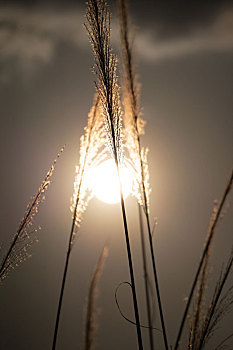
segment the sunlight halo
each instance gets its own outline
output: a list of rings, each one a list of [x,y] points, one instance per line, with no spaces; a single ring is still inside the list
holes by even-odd
[[[95,196],[102,201],[111,204],[120,202],[120,194],[118,177],[115,163],[113,159],[108,159],[100,164],[95,168],[93,170],[91,176],[91,188],[93,191]],[[125,165],[121,165],[121,178],[123,190],[124,199],[129,195],[132,189],[132,176],[130,170]]]

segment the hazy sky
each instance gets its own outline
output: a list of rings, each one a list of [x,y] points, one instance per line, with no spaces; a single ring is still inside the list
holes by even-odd
[[[66,149],[58,164],[44,202],[36,219],[36,225],[43,227],[38,234],[39,243],[31,246],[32,257],[11,273],[0,288],[0,350],[50,350],[59,292],[71,222],[70,199],[72,195],[75,166],[78,162],[80,137],[87,122],[87,115],[92,104],[94,89],[92,72],[93,58],[84,27],[85,1],[0,1],[0,95],[1,117],[0,139],[1,145],[1,255],[6,250],[31,197],[36,191],[60,148],[66,143]],[[145,1],[131,1],[131,16],[135,38],[135,60],[141,86],[141,102],[143,115],[148,124],[141,142],[150,149],[149,158],[151,189],[150,206],[151,218],[158,217],[154,241],[169,341],[173,343],[195,269],[199,260],[215,199],[220,199],[232,167],[233,139],[233,1]],[[81,349],[83,342],[83,314],[91,274],[106,240],[110,240],[109,253],[99,287],[98,312],[98,350],[136,349],[136,330],[121,317],[115,304],[114,291],[119,282],[129,280],[121,215],[119,205],[107,205],[94,198],[88,207],[72,254],[63,307],[57,350]],[[133,197],[126,201],[142,320],[146,323],[137,211],[137,206]],[[232,243],[232,206],[218,227],[213,253],[211,282],[213,286],[219,270],[229,255]],[[232,331],[233,313],[223,323],[208,349],[212,348]],[[120,292],[120,301],[126,316],[133,318],[130,293],[124,286]],[[114,2],[111,0],[112,18],[112,42],[117,53],[119,42]],[[161,334],[155,333],[158,348],[162,349]],[[148,332],[142,331],[146,345]],[[157,313],[155,324],[160,327]]]

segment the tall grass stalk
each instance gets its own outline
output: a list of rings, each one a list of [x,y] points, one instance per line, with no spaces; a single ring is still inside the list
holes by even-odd
[[[204,316],[205,304],[205,296],[207,288],[208,272],[209,261],[211,249],[213,242],[213,238],[209,245],[203,264],[197,283],[197,290],[194,302],[194,313],[191,322],[190,336],[189,345],[190,349],[198,349],[198,346],[204,325],[205,315]],[[215,218],[217,208],[215,206],[211,217],[211,223]]]
[[[204,322],[204,326],[202,330],[199,345],[197,350],[201,350],[211,336],[223,314],[227,311],[228,307],[233,303],[232,297],[228,298],[228,293],[220,302],[220,298],[224,287],[229,276],[229,274],[232,268],[233,260],[233,249],[232,251],[229,260],[227,264],[224,273],[220,277],[218,282],[211,302]],[[233,288],[230,288],[231,293]],[[217,308],[219,303],[220,308]]]
[[[138,306],[136,292],[133,266],[128,228],[126,213],[121,181],[120,172],[121,146],[121,115],[119,93],[119,87],[117,83],[116,66],[117,59],[115,55],[113,55],[110,45],[110,15],[107,4],[105,0],[87,0],[87,10],[86,15],[88,23],[86,26],[93,49],[95,60],[95,72],[97,76],[96,88],[101,98],[106,121],[106,127],[109,144],[114,159],[119,180],[120,190],[120,198],[127,250],[129,267],[131,282],[133,302],[136,324],[138,344],[139,349],[143,349]]]
[[[192,349],[196,349],[197,343],[198,345],[198,340],[200,337],[200,333],[202,329],[203,325],[204,317],[205,297],[205,293],[207,288],[207,272],[209,253],[208,253],[204,262],[203,267],[200,278],[198,289],[195,300],[194,305],[194,313],[191,322],[190,332],[189,343],[189,348]]]
[[[82,214],[86,208],[91,195],[88,191],[88,184],[85,180],[86,176],[88,179],[88,171],[92,165],[102,146],[103,140],[102,134],[103,128],[103,121],[99,112],[99,97],[97,96],[94,101],[94,105],[89,115],[87,127],[85,129],[85,135],[81,137],[80,158],[79,166],[77,169],[77,174],[74,186],[73,207],[73,218],[70,232],[66,257],[62,280],[58,304],[53,340],[52,349],[55,350],[56,346],[58,330],[65,286],[70,258],[70,256],[76,234],[77,228],[81,222]]]
[[[8,250],[0,265],[0,285],[11,269],[12,269],[20,263],[25,260],[28,255],[27,249],[31,244],[33,240],[32,235],[37,229],[32,230],[32,232],[29,232],[29,227],[31,227],[35,216],[38,212],[40,203],[45,199],[45,192],[48,188],[51,182],[51,178],[53,174],[55,167],[57,161],[64,149],[64,146],[58,154],[52,165],[46,175],[36,194],[32,198],[27,207],[27,209],[19,225],[18,229]]]
[[[155,286],[157,297],[165,349],[168,350],[168,343],[164,318],[158,278],[155,259],[149,215],[149,185],[148,181],[149,177],[147,159],[147,151],[144,151],[141,146],[140,134],[145,133],[143,128],[145,123],[140,117],[139,96],[139,85],[137,81],[133,61],[133,53],[132,46],[129,42],[128,25],[128,17],[127,4],[125,0],[119,0],[119,10],[120,22],[123,63],[124,75],[123,82],[123,87],[125,114],[125,125],[127,137],[126,146],[127,144],[130,157],[135,165],[136,171],[136,178],[138,182],[137,187],[136,195],[144,210],[146,218],[151,257],[152,262]]]
[[[182,335],[183,329],[190,305],[200,274],[207,255],[209,250],[209,247],[213,239],[216,227],[221,215],[224,205],[232,187],[233,177],[233,169],[231,175],[224,192],[220,203],[219,206],[216,211],[214,218],[212,218],[209,229],[206,242],[204,247],[200,261],[193,281],[189,295],[184,312],[182,318],[180,326],[176,340],[174,350],[177,350],[180,344],[180,340]]]
[[[96,316],[95,317],[96,311],[96,307],[95,305],[96,299],[98,295],[98,283],[103,270],[106,258],[108,254],[108,248],[105,246],[103,249],[93,273],[90,284],[88,295],[85,322],[85,339],[84,350],[93,350],[95,345],[95,334],[97,329]]]
[[[148,329],[150,345],[151,350],[155,349],[154,348],[153,332],[152,327],[152,321],[150,296],[149,283],[149,279],[147,265],[147,261],[146,252],[144,232],[142,214],[142,209],[140,205],[141,204],[138,204],[139,218],[140,233],[141,241],[142,253],[143,263],[144,277],[144,281],[146,297],[146,304],[147,312],[148,324],[149,328]]]

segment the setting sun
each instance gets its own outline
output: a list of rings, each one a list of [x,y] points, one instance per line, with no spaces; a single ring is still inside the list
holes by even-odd
[[[110,159],[103,162],[97,167],[93,171],[91,175],[91,186],[95,196],[102,201],[111,204],[115,203],[120,202],[120,197],[119,182],[115,165],[114,160]],[[124,165],[122,165],[121,170],[121,178],[123,190],[124,198],[126,198],[130,194],[132,187],[132,178],[130,170]]]

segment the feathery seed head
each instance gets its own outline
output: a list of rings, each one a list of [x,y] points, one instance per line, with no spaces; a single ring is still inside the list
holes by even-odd
[[[110,45],[110,13],[106,1],[102,0],[87,0],[87,10],[86,14],[87,22],[85,26],[88,32],[90,41],[92,45],[95,61],[94,71],[97,77],[97,81],[95,83],[96,88],[102,103],[103,113],[105,117],[105,122],[107,137],[107,142],[110,147],[111,152],[114,158],[118,162],[121,158],[121,115],[119,91],[119,87],[117,81],[118,78],[116,73],[117,61],[116,56],[112,53],[112,49]]]
[[[33,221],[38,211],[40,204],[46,199],[44,194],[48,188],[50,184],[57,160],[64,151],[64,146],[58,154],[47,174],[44,180],[40,186],[36,194],[32,198],[30,202],[28,203],[26,211],[19,225],[17,232],[5,257],[2,261],[0,265],[0,284],[8,274],[10,270],[17,266],[22,262],[26,260],[30,256],[27,251],[28,247],[30,247],[33,242],[38,240],[34,235],[40,228],[31,228],[33,224]]]
[[[120,24],[123,71],[122,85],[123,89],[124,121],[124,136],[125,148],[129,157],[131,160],[134,171],[134,188],[133,193],[136,197],[139,203],[143,206],[145,211],[149,212],[149,196],[150,192],[149,181],[149,172],[147,158],[148,152],[148,148],[144,149],[141,146],[140,139],[140,135],[144,134],[145,121],[141,118],[140,101],[140,86],[135,72],[135,68],[133,60],[133,47],[132,42],[130,43],[128,27],[128,3],[124,0],[119,0],[118,7],[118,12]]]
[[[74,184],[74,190],[72,200],[71,210],[75,217],[75,223],[76,229],[81,224],[82,216],[88,204],[90,199],[94,196],[91,187],[90,176],[92,168],[95,167],[102,161],[106,158],[105,146],[105,141],[104,118],[99,102],[99,97],[95,95],[94,104],[88,116],[88,123],[84,130],[85,130],[85,134],[80,137],[80,155],[79,164],[76,168],[76,174]],[[74,231],[74,238],[77,231]]]

